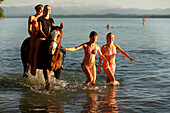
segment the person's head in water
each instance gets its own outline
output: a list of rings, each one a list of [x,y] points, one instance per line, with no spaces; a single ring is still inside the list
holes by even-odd
[[[46,16],[50,14],[51,12],[51,7],[49,5],[45,5],[44,8],[44,10],[43,15]]]
[[[42,4],[38,4],[40,5],[36,5],[34,9],[35,9],[37,14],[41,15],[43,12],[43,10],[44,8]]]

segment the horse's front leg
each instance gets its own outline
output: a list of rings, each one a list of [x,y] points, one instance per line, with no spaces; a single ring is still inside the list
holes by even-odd
[[[54,70],[55,78],[58,79],[60,78],[61,70],[61,69],[57,69],[55,72]]]
[[[28,62],[23,64],[24,70],[23,78],[27,78],[28,76],[29,64]]]
[[[50,72],[50,70],[48,69],[43,69],[44,79],[45,77],[46,88],[48,91],[51,87],[49,78]]]

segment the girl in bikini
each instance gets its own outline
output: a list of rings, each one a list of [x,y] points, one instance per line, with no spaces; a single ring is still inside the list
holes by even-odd
[[[136,61],[136,60],[132,58],[125,52],[115,43],[113,43],[115,38],[114,34],[112,33],[108,33],[106,38],[107,40],[107,44],[106,44],[102,46],[102,51],[101,49],[102,54],[104,54],[109,63],[109,66],[107,66],[105,61],[103,61],[103,64],[102,64],[104,72],[107,74],[108,78],[107,77],[107,82],[109,82],[114,85],[119,85],[119,82],[115,80],[114,73],[115,73],[116,63],[115,64],[116,52],[117,54],[116,50],[118,50],[121,54],[130,59],[131,63],[132,61]],[[97,73],[100,74],[101,72],[100,68],[101,66],[101,60],[103,59],[99,58],[98,69]]]
[[[28,24],[28,32],[30,36],[30,45],[29,58],[31,66],[31,71],[32,73],[33,65],[33,59],[34,51],[35,47],[36,37],[38,33],[39,28],[38,25],[37,19],[42,15],[43,11],[43,5],[39,4],[40,5],[35,6],[36,14],[32,16],[29,17]]]
[[[108,63],[107,63],[108,61],[107,60],[102,54],[100,50],[100,47],[96,44],[95,43],[97,40],[98,36],[96,32],[94,31],[93,30],[90,34],[89,39],[90,37],[90,41],[82,44],[76,47],[66,48],[64,48],[64,50],[69,51],[75,51],[83,48],[84,50],[84,58],[82,64],[81,64],[83,71],[85,74],[87,78],[86,83],[88,86],[91,82],[92,85],[95,85],[96,75],[95,57],[97,53],[99,54],[100,58],[106,62],[106,67]]]

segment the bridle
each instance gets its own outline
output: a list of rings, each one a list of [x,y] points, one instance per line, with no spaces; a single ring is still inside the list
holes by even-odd
[[[61,42],[61,35],[59,35],[58,34],[57,39],[60,38],[59,43],[57,41],[53,39],[49,42],[52,43],[50,42],[54,42],[58,45],[57,46],[56,48],[62,50],[64,49],[58,47]],[[51,37],[52,37],[52,36],[51,35]]]

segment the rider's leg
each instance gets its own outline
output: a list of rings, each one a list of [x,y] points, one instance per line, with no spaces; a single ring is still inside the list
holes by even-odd
[[[30,45],[29,58],[30,63],[31,67],[31,73],[33,69],[33,58],[35,46],[35,41],[34,37],[31,37],[30,41]]]
[[[39,48],[39,47],[41,43],[44,39],[43,38],[39,38],[36,40],[35,47],[34,60],[34,67],[32,72],[30,73],[33,75],[37,74],[36,73],[37,63],[37,59]]]

